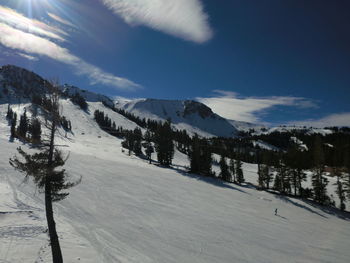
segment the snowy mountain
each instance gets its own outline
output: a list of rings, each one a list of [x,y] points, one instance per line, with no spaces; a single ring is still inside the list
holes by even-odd
[[[214,178],[208,178],[186,173],[189,161],[186,155],[176,151],[172,169],[149,165],[147,161],[121,151],[121,140],[111,136],[101,130],[93,119],[93,115],[83,111],[69,100],[61,100],[64,115],[72,121],[72,133],[59,137],[57,143],[69,158],[64,168],[74,177],[82,176],[82,183],[70,190],[70,195],[66,200],[55,204],[55,216],[65,262],[99,262],[103,263],[118,262],[211,262],[325,262],[346,263],[349,257],[349,216],[334,209],[320,206],[297,199],[256,190],[250,186],[257,183],[257,164],[243,163],[243,170],[248,184],[241,186],[225,183]],[[32,182],[23,183],[23,176],[8,165],[9,158],[15,154],[18,146],[28,150],[28,146],[18,141],[9,142],[10,127],[4,117],[8,104],[0,104],[0,209],[0,262],[50,262],[50,250],[47,237],[43,195],[39,194]],[[112,119],[125,127],[132,129],[136,125],[111,110],[107,113]],[[90,109],[109,110],[101,102],[88,102]],[[20,104],[12,106],[23,110]],[[278,216],[273,214],[278,207]],[[215,165],[214,170],[218,171],[219,167]]]
[[[93,112],[97,110],[105,112],[117,126],[132,130],[138,125],[106,106],[106,97],[66,85],[62,89],[71,95],[77,92],[87,99],[89,111],[82,110],[69,99],[61,98],[62,114],[72,123],[72,132],[65,132],[60,128],[56,144],[69,157],[64,167],[73,178],[82,177],[82,182],[71,190],[68,198],[54,205],[56,223],[65,262],[103,263],[118,262],[199,262],[218,262],[222,263],[237,262],[325,262],[346,263],[349,258],[350,215],[330,207],[320,206],[310,201],[254,189],[258,178],[256,164],[242,163],[246,183],[240,186],[211,178],[188,173],[189,161],[188,156],[176,150],[172,167],[164,168],[134,155],[129,156],[122,146],[122,139],[114,137],[102,130],[95,121]],[[0,262],[51,262],[51,255],[48,240],[43,196],[31,181],[23,182],[24,176],[9,165],[9,158],[16,154],[16,148],[20,146],[26,151],[34,151],[30,146],[18,140],[10,141],[10,126],[5,117],[9,101],[14,111],[19,115],[26,109],[31,115],[31,103],[7,98],[8,94],[29,96],[33,89],[43,92],[40,79],[24,70],[15,73],[1,70],[0,85],[4,84],[10,93],[4,93],[0,103]],[[176,127],[186,127],[192,132],[198,131],[210,135],[216,125],[224,125],[218,133],[234,134],[237,130],[228,125],[226,121],[213,113],[209,108],[192,101],[164,101],[140,100],[138,106],[135,100],[129,105],[119,105],[143,115],[161,119],[171,118]],[[328,190],[334,194],[336,177],[326,176],[331,183]],[[308,171],[306,186],[310,185],[311,175]],[[220,168],[214,163],[213,169],[218,175]],[[216,164],[221,157],[214,153]],[[35,88],[26,82],[35,83]],[[273,215],[276,208],[279,214]],[[25,75],[26,81],[20,79]]]
[[[73,96],[76,94],[78,94],[85,98],[85,100],[89,101],[90,102],[102,102],[111,107],[115,106],[113,100],[108,97],[104,95],[95,93],[87,90],[84,90],[74,86],[66,84],[64,84],[61,88],[63,93],[69,96]]]
[[[10,65],[0,67],[0,100],[7,101],[13,101],[17,99],[23,99],[32,97],[35,94],[41,94],[46,92],[45,84],[49,83],[38,75],[32,72],[22,68]]]
[[[191,100],[170,100],[148,99],[139,99],[126,102],[124,101],[116,101],[116,106],[137,116],[143,118],[163,121],[170,119],[174,127],[180,130],[185,130],[191,134],[197,133],[202,136],[209,137],[216,136],[231,137],[237,135],[238,131],[229,121],[212,112],[210,108],[199,102]]]
[[[252,131],[250,130],[256,131],[260,131],[262,129],[266,129],[266,126],[258,124],[256,124],[248,122],[232,120],[227,119],[231,124],[234,127],[238,130],[240,131],[247,132]]]
[[[276,132],[285,133],[292,133],[290,134],[300,133],[309,134],[307,135],[315,134],[326,135],[331,134],[334,132],[332,130],[325,128],[306,127],[304,126],[279,126],[277,127],[269,127],[271,128],[264,127],[259,129],[255,129],[254,135],[269,134]]]

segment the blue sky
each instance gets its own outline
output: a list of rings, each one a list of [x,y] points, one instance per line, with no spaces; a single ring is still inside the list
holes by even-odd
[[[350,125],[350,15],[350,1],[252,0],[133,0],[0,0],[0,65],[13,64],[30,69],[45,77],[59,77],[61,82],[113,96],[132,98],[148,97],[170,99],[196,99],[206,104],[222,116],[238,120],[271,124],[294,124],[320,126],[339,125]]]

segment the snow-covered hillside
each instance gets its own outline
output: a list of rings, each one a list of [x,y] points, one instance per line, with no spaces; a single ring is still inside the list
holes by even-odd
[[[259,130],[255,130],[254,135],[266,134],[270,134],[274,132],[287,133],[292,133],[290,134],[297,133],[303,133],[311,135],[312,134],[318,134],[322,135],[333,134],[332,130],[325,128],[319,128],[300,126],[279,126],[277,127],[263,128]]]
[[[165,120],[170,119],[175,128],[181,130],[185,130],[191,134],[197,133],[202,136],[208,137],[217,136],[231,137],[237,135],[238,130],[227,120],[212,112],[210,108],[201,103],[190,100],[180,101],[182,100],[170,100],[148,99],[139,99],[126,102],[124,101],[116,101],[116,106],[142,118],[165,121]]]
[[[93,110],[98,109],[108,112],[107,108],[100,102],[89,103],[89,111],[82,111],[68,100],[62,100],[63,114],[72,121],[73,133],[63,134],[57,141],[63,151],[70,155],[65,167],[72,177],[82,176],[82,182],[70,190],[70,195],[66,200],[55,204],[55,215],[65,262],[202,262],[333,262],[346,263],[350,257],[349,244],[350,228],[349,216],[334,209],[323,207],[296,199],[258,191],[249,185],[240,186],[224,183],[215,179],[188,174],[185,167],[189,164],[186,156],[176,151],[173,168],[162,168],[134,156],[129,156],[122,151],[120,140],[101,131],[93,119]],[[17,146],[28,147],[17,141],[9,142],[10,127],[4,117],[8,106],[0,103],[0,262],[50,262],[50,251],[47,237],[43,198],[31,183],[23,183],[23,175],[13,170],[8,163],[8,159],[15,154]],[[108,115],[119,125],[132,129],[137,125],[111,110]],[[256,165],[244,164],[244,173],[249,182],[256,181]],[[274,215],[274,209],[278,207],[278,216]]]

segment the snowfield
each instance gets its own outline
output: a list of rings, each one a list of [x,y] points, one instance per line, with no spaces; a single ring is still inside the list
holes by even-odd
[[[182,262],[186,263],[207,262],[277,262],[348,262],[350,257],[350,216],[331,208],[319,207],[309,202],[258,191],[249,185],[239,186],[186,173],[187,157],[176,151],[173,168],[163,168],[122,151],[120,140],[101,131],[93,119],[94,109],[109,110],[100,103],[89,103],[90,113],[82,111],[65,99],[63,103],[63,115],[72,121],[73,133],[63,134],[57,142],[69,156],[65,168],[74,179],[82,175],[82,182],[70,190],[70,196],[65,200],[54,204],[56,221],[65,262],[133,262],[137,263],[160,262]],[[48,243],[43,197],[31,182],[23,183],[23,175],[14,170],[8,163],[9,158],[15,154],[17,146],[28,147],[17,141],[9,142],[10,129],[5,119],[7,104],[1,104],[0,112],[0,262],[50,262],[51,253]],[[137,125],[112,111],[107,114],[118,125],[131,130]],[[256,182],[256,165],[243,164],[244,174],[248,181]],[[274,209],[278,207],[278,216],[274,215]]]
[[[197,134],[203,137],[211,137],[216,136],[231,137],[236,136],[238,131],[236,127],[229,121],[212,112],[212,110],[203,104],[195,101],[149,99],[137,99],[128,101],[122,100],[116,100],[116,106],[139,117],[159,121],[171,120],[172,126],[179,130],[186,130],[191,135]]]

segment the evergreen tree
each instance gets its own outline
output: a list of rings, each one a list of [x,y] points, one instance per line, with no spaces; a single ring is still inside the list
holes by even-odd
[[[274,187],[273,188],[283,194],[290,194],[291,190],[290,177],[290,171],[286,165],[281,161],[280,161],[277,168],[277,173],[275,177]]]
[[[142,132],[140,128],[136,127],[133,132],[134,143],[133,148],[133,152],[134,150],[135,155],[140,156],[142,153],[142,147],[141,143],[142,139]]]
[[[341,180],[342,178],[342,174],[339,168],[335,167],[334,170],[334,174],[337,178],[337,182],[333,184],[336,186],[336,191],[335,191],[338,196],[340,202],[340,206],[339,208],[343,211],[345,210],[346,206],[345,207],[346,195],[346,191],[343,186],[343,184]]]
[[[221,158],[219,163],[220,167],[220,177],[225,181],[230,182],[232,181],[228,166],[226,162],[226,159],[223,154],[222,156],[221,154]]]
[[[77,105],[82,109],[86,111],[88,109],[88,105],[84,97],[77,92],[77,93],[74,94],[71,99],[72,102]]]
[[[148,159],[150,164],[151,164],[152,160],[151,158],[152,156],[153,151],[154,153],[154,149],[152,145],[152,136],[151,132],[147,129],[144,136],[145,142],[145,146],[146,150],[145,151],[147,158]]]
[[[264,182],[265,187],[266,185],[266,189],[270,189],[270,183],[271,183],[273,179],[273,175],[269,166],[267,165],[265,165],[264,172],[263,171],[264,178],[263,176]]]
[[[59,124],[59,92],[57,87],[48,86],[48,89],[52,91],[50,94],[50,99],[52,103],[52,110],[47,112],[50,123],[47,127],[50,133],[48,141],[45,141],[41,150],[33,154],[28,154],[18,147],[18,152],[22,158],[15,156],[10,159],[10,164],[16,169],[26,174],[26,177],[31,177],[38,187],[45,192],[45,207],[52,254],[53,263],[62,263],[63,260],[56,228],[53,212],[52,202],[62,200],[69,194],[63,191],[73,186],[78,182],[74,183],[66,182],[66,171],[58,168],[63,166],[65,162],[61,152],[54,145],[56,131]]]
[[[15,114],[14,112],[13,117],[11,123],[11,138],[12,140],[17,137],[16,134],[17,117],[17,116],[16,112]]]
[[[40,119],[34,118],[33,117],[30,123],[28,131],[31,135],[31,139],[33,143],[39,143],[41,140],[41,132],[42,134],[41,128],[41,124],[39,120]]]
[[[10,104],[8,104],[7,112],[6,117],[6,119],[11,123],[12,118],[13,120],[14,113],[11,107],[10,108]]]
[[[192,143],[189,151],[190,167],[190,172],[199,174],[207,176],[211,176],[212,174],[211,168],[212,164],[212,156],[211,152],[209,148],[209,144],[207,139],[200,139],[196,133],[195,135],[192,139]]]
[[[276,173],[274,181],[273,189],[277,191],[282,192],[283,186],[282,188],[282,183],[280,174],[278,173]]]
[[[11,115],[10,110],[11,112],[10,104],[8,104],[7,112],[6,117],[8,119],[12,118],[9,116]]]
[[[145,152],[146,152],[147,160],[148,158],[150,165],[152,161],[151,157],[152,159],[152,154],[154,151],[154,149],[151,143],[150,143],[148,144],[147,144]]]
[[[19,125],[17,128],[17,136],[20,138],[25,140],[27,135],[28,127],[28,121],[26,111],[26,109],[25,108],[23,115],[20,116],[20,120]]]
[[[237,180],[236,175],[236,171],[234,159],[231,158],[230,161],[229,166],[229,170],[231,174],[232,179],[233,177],[233,182],[235,182],[236,184]]]
[[[191,149],[189,153],[190,165],[190,172],[193,173],[200,173],[200,162],[201,164],[200,157],[200,142],[199,138],[197,134],[196,133],[192,139]]]
[[[344,168],[345,166],[347,170],[347,174],[345,176],[344,174],[345,180],[345,189],[348,200],[350,200],[350,145],[349,147],[348,145],[347,150],[344,155]]]
[[[321,204],[325,204],[330,199],[327,195],[327,189],[328,179],[323,176],[324,168],[324,155],[321,138],[318,136],[316,136],[313,147],[314,167],[314,172],[312,178],[312,182],[314,198],[315,201]]]
[[[162,165],[169,166],[171,165],[174,153],[174,145],[172,135],[171,123],[168,119],[167,121],[162,124],[160,122],[155,133],[154,140],[155,138],[155,147],[156,149],[158,162]]]
[[[134,135],[133,131],[125,131],[124,136],[125,134],[125,138],[123,142],[122,141],[122,146],[127,149],[128,149],[128,153],[130,157],[131,153],[134,149]]]
[[[287,153],[284,157],[284,161],[291,170],[290,169],[291,178],[291,182],[294,189],[294,195],[297,196],[297,195],[302,196],[303,194],[302,182],[306,180],[306,176],[302,169],[307,169],[308,156],[307,158],[308,153],[300,151],[297,147],[298,146],[293,146]]]
[[[241,160],[237,159],[235,163],[235,175],[236,173],[237,182],[238,184],[242,184],[245,181],[243,172],[242,168],[242,164]]]
[[[145,146],[146,150],[145,150],[147,158],[149,161],[149,163],[152,163],[152,153],[154,153],[154,149],[152,145],[152,135],[150,131],[150,130],[147,129],[145,133]]]
[[[209,143],[207,139],[201,139],[200,146],[200,174],[207,176],[212,176],[212,152],[211,152]]]
[[[258,166],[258,189],[263,190],[261,189],[265,189],[264,181],[264,177],[265,167],[264,165],[259,163]]]

